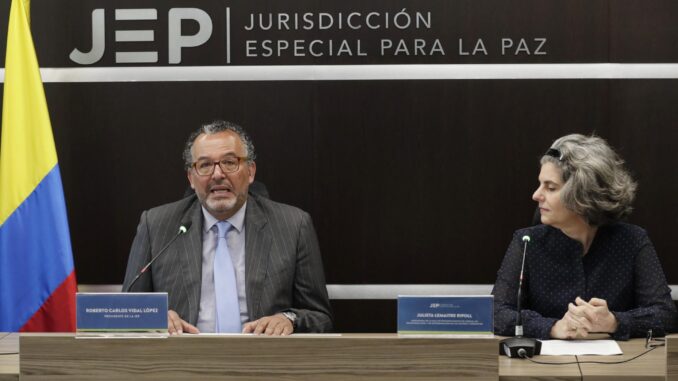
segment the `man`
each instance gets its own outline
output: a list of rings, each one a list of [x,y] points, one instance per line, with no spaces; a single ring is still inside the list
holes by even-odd
[[[298,208],[278,203],[248,192],[256,173],[254,145],[240,126],[225,121],[215,121],[200,128],[188,138],[184,152],[185,167],[190,184],[195,194],[176,202],[157,207],[143,212],[130,253],[123,289],[127,288],[143,266],[178,234],[180,226],[188,226],[188,231],[177,238],[129,291],[152,291],[169,292],[168,327],[170,334],[209,332],[237,332],[276,335],[285,335],[295,332],[327,332],[333,327],[319,247],[310,216]]]

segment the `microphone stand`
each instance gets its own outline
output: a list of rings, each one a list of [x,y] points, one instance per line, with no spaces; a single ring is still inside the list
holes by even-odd
[[[164,254],[167,248],[180,236],[186,233],[190,227],[192,222],[190,221],[186,221],[180,226],[178,231],[170,241],[140,270],[130,283],[122,292],[131,292],[132,288],[137,281],[150,267],[156,260]]]
[[[527,245],[530,240],[530,236],[524,235],[522,239],[524,243],[524,248],[522,258],[522,262],[517,295],[517,317],[514,337],[505,339],[500,341],[499,350],[500,355],[505,355],[509,357],[514,357],[525,358],[540,354],[541,348],[541,341],[531,338],[523,337],[523,330],[521,309],[522,289],[523,277],[526,253]]]

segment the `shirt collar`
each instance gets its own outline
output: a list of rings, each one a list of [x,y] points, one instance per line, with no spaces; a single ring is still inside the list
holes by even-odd
[[[240,233],[243,229],[247,202],[232,216],[226,220],[235,229]],[[213,216],[201,205],[204,221],[203,228],[205,233],[211,230],[219,221]]]

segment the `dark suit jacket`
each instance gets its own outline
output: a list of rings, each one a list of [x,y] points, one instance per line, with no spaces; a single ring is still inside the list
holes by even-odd
[[[245,217],[246,239],[245,247],[246,263],[246,296],[250,321],[284,311],[293,311],[298,315],[295,332],[324,332],[332,330],[332,320],[319,247],[310,216],[300,209],[272,201],[249,193]],[[176,311],[183,319],[194,325],[198,322],[201,282],[203,217],[200,203],[195,195],[143,212],[130,253],[123,289],[125,289],[142,267],[177,234],[180,225],[191,220],[191,226],[186,234],[179,237],[137,282],[131,291],[137,292],[146,291],[169,292],[169,308]]]

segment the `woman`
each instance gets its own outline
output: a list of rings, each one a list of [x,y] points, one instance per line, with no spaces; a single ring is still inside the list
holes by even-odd
[[[522,297],[522,317],[525,336],[543,339],[555,338],[562,339],[583,338],[594,332],[609,333],[614,339],[623,340],[633,337],[644,337],[651,328],[655,336],[673,330],[677,315],[664,274],[653,246],[645,231],[641,228],[621,221],[632,211],[631,204],[635,196],[636,184],[623,166],[623,161],[604,140],[598,137],[573,134],[557,139],[542,158],[539,185],[532,198],[538,203],[542,224],[516,232],[501,265],[493,291],[495,298],[495,333],[499,335],[513,335],[517,315],[516,308],[517,289],[523,250],[522,237],[526,235],[531,238],[527,248]]]

